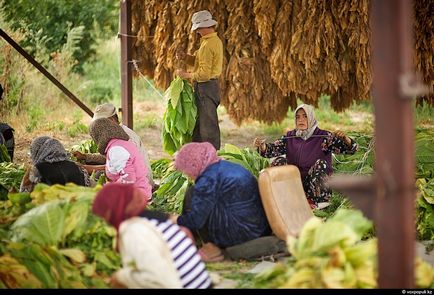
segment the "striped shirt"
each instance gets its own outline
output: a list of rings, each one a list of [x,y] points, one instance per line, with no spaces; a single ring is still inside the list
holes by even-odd
[[[171,252],[175,266],[180,276],[181,282],[184,288],[193,289],[197,288],[202,289],[209,288],[211,284],[211,280],[206,269],[205,265],[201,259],[196,247],[188,236],[181,230],[179,226],[168,220],[163,222],[155,219],[149,219],[149,221],[155,225],[162,233],[163,237],[167,243]]]

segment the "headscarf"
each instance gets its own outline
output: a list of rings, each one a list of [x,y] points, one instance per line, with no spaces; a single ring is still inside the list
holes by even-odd
[[[123,221],[135,216],[138,216],[140,212],[144,210],[146,203],[146,198],[140,190],[136,188],[134,184],[118,183],[108,183],[98,192],[93,203],[92,210],[94,214],[106,219],[106,221],[112,225],[118,230],[120,225]],[[130,203],[136,204],[131,208],[130,212],[125,212]],[[136,191],[140,193],[133,193]]]
[[[98,147],[99,154],[105,155],[105,151],[108,144],[110,140],[115,139],[120,139],[128,141],[129,139],[128,134],[124,131],[120,125],[107,118],[100,118],[93,121],[90,125],[89,129],[89,133],[92,138],[95,142]]]
[[[195,180],[196,178],[200,176],[207,167],[221,160],[221,158],[217,156],[217,151],[211,143],[205,142],[198,143],[194,141],[193,143],[189,143],[183,146],[177,154],[175,161],[175,168]]]
[[[48,136],[42,136],[34,139],[31,144],[30,149],[30,156],[34,165],[36,165],[45,162],[51,163],[69,160],[68,155],[63,145],[56,139],[52,138]]]
[[[306,104],[301,104],[301,105],[297,107],[294,113],[295,121],[296,126],[297,126],[296,121],[296,116],[297,112],[299,109],[303,109],[306,113],[308,122],[308,128],[305,130],[300,130],[296,129],[296,136],[298,136],[305,140],[309,139],[313,134],[318,125],[316,120],[313,106]]]

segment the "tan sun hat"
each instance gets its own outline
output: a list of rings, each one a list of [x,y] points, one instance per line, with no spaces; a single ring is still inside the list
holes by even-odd
[[[192,19],[192,26],[191,31],[194,31],[199,28],[205,28],[217,25],[217,21],[215,21],[212,17],[211,13],[207,10],[203,10],[193,14]]]
[[[105,104],[98,105],[95,110],[94,113],[92,120],[95,120],[101,118],[109,118],[115,115],[116,113],[116,108],[113,104],[109,103],[105,103]]]

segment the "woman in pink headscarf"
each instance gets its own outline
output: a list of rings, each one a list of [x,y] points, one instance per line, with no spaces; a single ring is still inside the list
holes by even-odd
[[[182,215],[173,218],[178,224],[186,227],[193,231],[198,233],[208,250],[214,247],[224,248],[240,244],[269,234],[270,230],[260,198],[257,181],[255,177],[242,166],[219,158],[213,145],[207,142],[197,143],[185,144],[176,155],[175,164],[176,169],[180,171],[196,182],[189,192],[191,195],[186,194],[187,205]],[[219,251],[214,251],[215,260],[223,259]]]
[[[107,183],[98,193],[93,204],[93,213],[105,219],[107,223],[115,227],[118,233],[118,247],[122,260],[122,268],[113,275],[112,281],[113,287],[146,288],[211,288],[211,281],[204,264],[187,230],[182,228],[168,219],[167,214],[145,210],[146,202],[143,191],[133,184]]]

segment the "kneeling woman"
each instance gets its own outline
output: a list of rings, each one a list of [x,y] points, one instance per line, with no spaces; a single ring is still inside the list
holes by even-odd
[[[42,136],[33,140],[30,147],[30,155],[33,166],[28,169],[25,174],[21,183],[20,192],[31,192],[37,183],[44,183],[50,185],[72,183],[82,186],[93,186],[94,182],[90,179],[89,175],[85,169],[79,166],[69,159],[69,157],[63,145],[56,139],[46,136]]]
[[[190,190],[191,196],[186,195],[185,201],[187,205],[182,215],[171,218],[179,224],[188,228],[200,236],[204,244],[201,255],[208,261],[216,261],[224,259],[218,248],[224,248],[240,244],[270,234],[270,228],[260,198],[257,180],[250,172],[240,165],[219,158],[213,145],[207,142],[200,143],[189,143],[182,147],[176,156],[175,163],[175,168],[195,181],[195,185]]]

